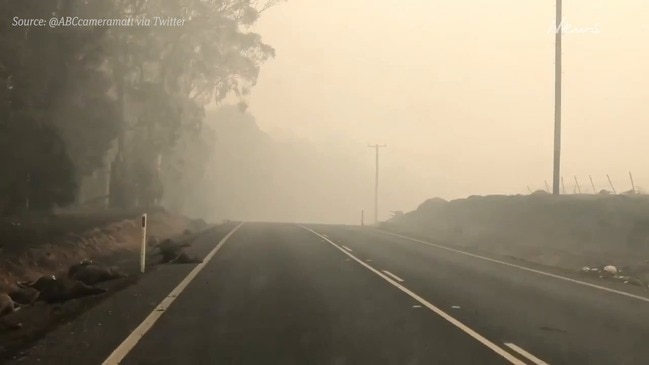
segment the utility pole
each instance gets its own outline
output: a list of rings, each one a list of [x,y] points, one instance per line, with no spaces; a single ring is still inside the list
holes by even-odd
[[[378,197],[379,175],[379,148],[384,148],[388,146],[384,145],[381,145],[375,144],[377,145],[368,145],[368,147],[373,148],[375,148],[376,154],[376,164],[375,187],[375,200],[374,219],[374,223],[377,224],[378,222]]]
[[[553,195],[560,195],[559,185],[560,181],[560,167],[561,145],[561,107],[562,59],[562,0],[556,0],[555,52],[555,114],[554,119],[555,123],[554,128],[554,161],[553,184]]]

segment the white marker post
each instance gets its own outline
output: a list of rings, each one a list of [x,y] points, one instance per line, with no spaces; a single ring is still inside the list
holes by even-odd
[[[146,229],[147,213],[143,214],[141,219],[142,235],[141,247],[140,260],[140,267],[141,273],[145,273],[145,269],[146,247]]]

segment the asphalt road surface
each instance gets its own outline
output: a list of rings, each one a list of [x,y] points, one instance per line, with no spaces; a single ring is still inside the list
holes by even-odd
[[[132,318],[134,332],[120,338],[117,344],[102,341],[104,347],[93,350],[107,364],[399,364],[649,364],[649,299],[638,294],[627,295],[599,284],[593,285],[577,277],[567,277],[456,251],[362,227],[253,223],[246,223],[224,238],[214,239],[205,263],[188,269],[188,277],[183,273],[171,294],[164,298],[163,308]]]

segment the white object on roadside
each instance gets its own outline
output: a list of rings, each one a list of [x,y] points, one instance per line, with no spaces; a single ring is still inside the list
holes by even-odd
[[[141,235],[142,233],[141,241],[140,264],[140,269],[141,273],[145,273],[145,269],[146,261],[145,263],[146,253],[146,239],[147,235],[146,231],[147,219],[147,215],[148,214],[144,213],[141,218]]]
[[[587,266],[583,266],[582,269],[583,272],[588,272],[592,269],[591,268]]]
[[[618,272],[616,267],[612,265],[608,265],[603,268],[604,271],[610,274],[614,275],[618,274],[616,273]]]
[[[460,309],[460,306],[454,306],[456,305],[452,306],[452,309]]]

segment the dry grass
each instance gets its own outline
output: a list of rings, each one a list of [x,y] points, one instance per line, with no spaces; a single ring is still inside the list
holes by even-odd
[[[0,257],[0,291],[10,290],[18,280],[31,280],[43,275],[59,275],[66,272],[70,265],[86,258],[93,258],[98,259],[131,252],[136,256],[139,251],[141,240],[141,231],[139,219],[125,219],[113,222],[101,227],[89,229],[81,232],[69,232],[58,237],[55,241],[38,242],[12,241],[3,243],[4,251]],[[148,236],[165,237],[171,237],[181,233],[190,226],[190,220],[184,217],[160,212],[150,215],[148,222]],[[21,226],[26,229],[30,227]]]

